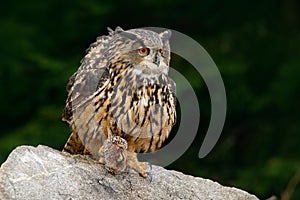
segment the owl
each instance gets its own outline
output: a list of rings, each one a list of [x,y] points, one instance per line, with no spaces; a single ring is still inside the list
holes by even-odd
[[[176,119],[176,109],[175,83],[168,75],[170,60],[170,49],[169,40],[172,32],[168,30],[160,33],[144,29],[137,29],[125,30],[118,27],[114,30],[108,28],[109,34],[98,38],[87,50],[79,68],[70,78],[67,87],[68,96],[62,118],[69,123],[72,132],[64,147],[63,151],[75,154],[91,155],[95,159],[103,160],[106,155],[101,155],[109,150],[101,151],[107,139],[118,136],[127,142],[126,156],[126,165],[136,170],[141,176],[146,177],[147,163],[138,161],[136,153],[152,152],[162,147],[163,143],[168,137]],[[119,151],[114,150],[116,159]],[[110,145],[115,149],[115,145]]]

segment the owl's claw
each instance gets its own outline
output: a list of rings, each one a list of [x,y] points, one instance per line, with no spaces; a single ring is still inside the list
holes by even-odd
[[[147,170],[148,168],[150,172],[152,169],[152,164],[148,162],[147,164],[148,164]]]
[[[128,167],[129,166],[139,173],[142,177],[146,178],[148,173],[146,171],[148,167],[149,166],[147,162],[139,162],[137,159],[136,153],[132,152],[128,152],[127,163]]]
[[[153,177],[151,172],[152,170],[152,164],[148,162],[147,161],[147,166],[146,170],[147,178],[148,178],[151,183],[153,179]]]
[[[148,172],[147,172],[147,179],[148,177],[150,184],[152,182],[153,178],[152,173]]]

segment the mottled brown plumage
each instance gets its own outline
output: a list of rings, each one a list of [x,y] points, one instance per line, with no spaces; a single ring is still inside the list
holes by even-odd
[[[175,83],[168,77],[168,73],[170,58],[170,49],[169,45],[170,31],[165,31],[159,34],[149,30],[141,29],[133,29],[125,31],[118,27],[115,31],[109,30],[109,35],[98,37],[96,42],[91,45],[82,61],[78,71],[71,77],[67,87],[68,95],[65,109],[63,115],[63,119],[69,123],[72,129],[72,133],[63,150],[73,154],[90,154],[96,159],[100,159],[99,150],[109,136],[119,136],[125,139],[127,143],[128,159],[126,164],[137,170],[142,176],[146,177],[145,169],[148,165],[137,161],[135,152],[151,152],[160,148],[167,137],[168,137],[176,118],[175,105],[176,100],[175,93]]]

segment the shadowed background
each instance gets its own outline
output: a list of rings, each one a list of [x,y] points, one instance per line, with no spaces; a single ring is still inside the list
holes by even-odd
[[[201,111],[201,120],[198,135],[190,148],[182,157],[166,168],[215,180],[223,184],[242,188],[255,194],[262,199],[275,195],[284,199],[300,199],[300,193],[300,130],[298,101],[300,103],[300,16],[300,5],[296,0],[276,1],[269,0],[262,2],[232,0],[228,1],[183,1],[177,0],[155,1],[145,0],[129,4],[124,1],[103,1],[89,0],[85,1],[31,0],[25,1],[13,0],[2,2],[0,10],[0,119],[0,163],[4,162],[9,152],[17,146],[25,144],[33,145],[44,144],[57,149],[62,148],[70,133],[67,123],[61,122],[61,115],[66,97],[65,87],[69,78],[79,67],[79,62],[85,54],[84,50],[100,35],[107,34],[106,26],[113,28],[120,26],[125,29],[141,27],[165,27],[179,31],[198,41],[209,53],[219,68],[226,88],[228,103],[226,123],[219,141],[211,153],[203,159],[198,159],[197,155],[209,123],[210,113],[210,101],[206,86],[201,77],[187,62],[173,54],[171,65],[185,76],[193,86],[197,94]]]

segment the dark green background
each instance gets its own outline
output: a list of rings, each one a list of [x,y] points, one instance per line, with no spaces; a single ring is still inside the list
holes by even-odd
[[[300,17],[300,2],[292,0],[241,1],[237,0],[223,1],[210,0],[204,1],[186,1],[174,0],[158,1],[142,0],[137,2],[127,1],[65,0],[30,0],[26,1],[13,0],[1,2],[0,13],[0,119],[0,164],[4,161],[11,150],[20,145],[28,144],[33,145],[44,144],[61,150],[70,132],[67,124],[60,120],[66,97],[65,86],[69,77],[79,66],[79,62],[84,55],[84,51],[97,36],[107,34],[106,26],[114,28],[119,25],[126,29],[149,26],[164,27],[179,31],[195,39],[207,50],[218,66],[223,78],[228,98],[228,108],[226,122],[221,138],[212,152],[205,159],[198,159],[197,154],[209,122],[210,112],[210,102],[206,87],[200,76],[196,75],[189,64],[175,56],[172,62],[176,69],[186,76],[194,87],[200,102],[201,118],[199,133],[191,148],[178,160],[167,168],[215,180],[223,184],[242,188],[255,194],[262,199],[275,195],[281,197],[283,192],[289,191],[292,199],[300,199],[300,185],[298,185],[300,173],[300,126],[299,122],[300,82]]]

